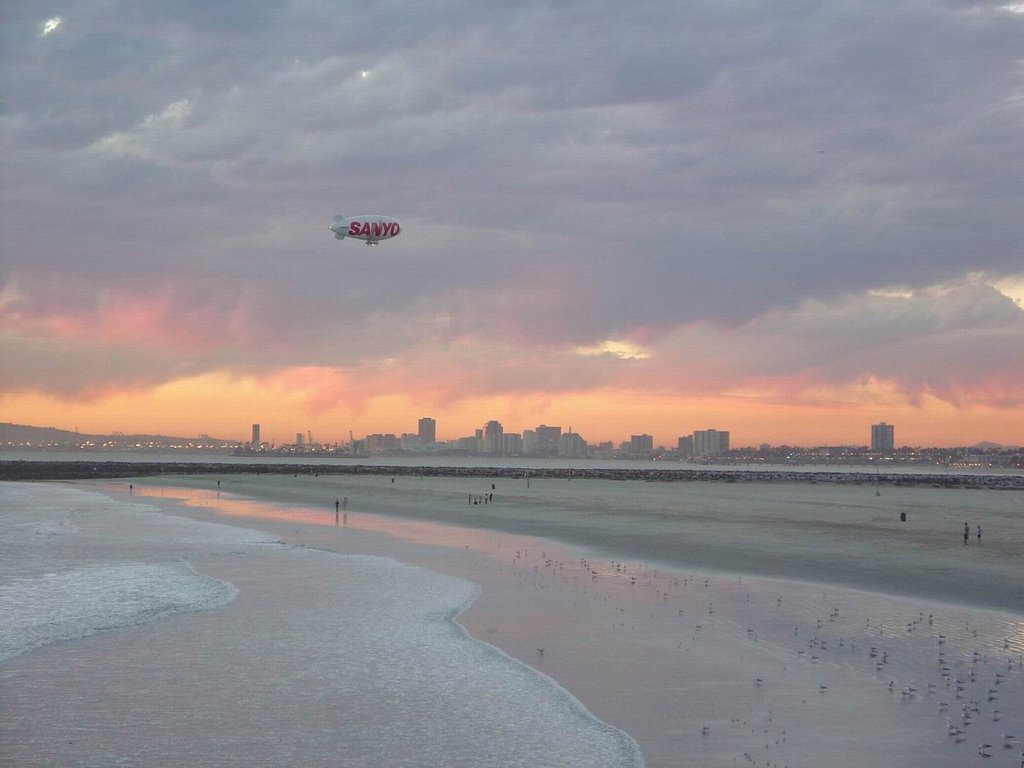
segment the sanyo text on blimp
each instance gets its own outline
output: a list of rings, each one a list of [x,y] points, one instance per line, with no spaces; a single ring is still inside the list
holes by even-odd
[[[379,215],[365,215],[349,217],[339,216],[335,217],[330,229],[334,234],[336,239],[343,239],[347,237],[364,241],[368,245],[374,245],[380,241],[396,237],[401,231],[402,227],[398,221],[390,217]]]

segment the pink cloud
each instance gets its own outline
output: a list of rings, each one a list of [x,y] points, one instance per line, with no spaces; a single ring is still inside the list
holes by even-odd
[[[266,386],[281,393],[285,396],[298,399],[310,414],[321,414],[338,407],[343,407],[353,410],[360,410],[368,397],[373,384],[361,381],[346,370],[320,366],[300,366],[278,369],[260,377],[260,381]]]
[[[99,344],[117,344],[132,343],[174,348],[209,349],[228,342],[244,341],[251,337],[252,320],[247,296],[236,287],[222,285],[203,288],[190,281],[167,278],[142,285],[122,283],[99,289],[35,284],[27,291],[22,291],[16,284],[5,291],[6,297],[0,304],[0,319],[6,329],[28,337],[90,341]]]

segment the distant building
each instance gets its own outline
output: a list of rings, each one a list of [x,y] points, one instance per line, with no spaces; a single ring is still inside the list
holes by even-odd
[[[365,438],[366,450],[372,453],[387,452],[392,452],[400,450],[401,446],[401,442],[397,436],[391,433],[385,434],[376,433],[369,435]]]
[[[419,419],[418,430],[419,442],[423,445],[431,444],[436,442],[436,422],[433,418],[426,417]]]
[[[677,450],[680,459],[685,460],[693,457],[694,453],[694,442],[692,434],[687,436],[679,437]]]
[[[539,443],[537,434],[535,430],[524,430],[522,436],[521,453],[525,456],[534,456],[538,455]]]
[[[518,433],[505,433],[503,436],[503,455],[510,456],[517,456],[522,454],[523,439]]]
[[[871,451],[876,453],[887,454],[891,454],[894,450],[894,426],[884,422],[871,425]]]
[[[539,425],[535,430],[537,438],[537,450],[535,455],[540,456],[553,456],[557,454],[559,440],[563,431],[560,426],[553,426]]]
[[[649,457],[653,452],[653,436],[646,434],[639,435],[631,435],[628,452],[631,456],[640,457]]]
[[[572,432],[571,427],[569,431],[560,436],[558,444],[558,456],[564,458],[586,458],[587,452],[587,446],[586,442],[579,434]]]
[[[260,424],[254,423],[252,425],[252,429],[251,446],[253,450],[258,450],[261,444],[260,439]]]
[[[504,449],[503,430],[501,423],[495,420],[491,420],[486,423],[483,430],[483,434],[481,452],[485,454],[494,455],[501,455]]]
[[[296,434],[295,445],[300,448],[302,448],[304,444],[304,436],[301,432]]]
[[[730,432],[710,429],[694,431],[693,436],[693,455],[701,457],[716,456],[729,451]]]
[[[475,454],[479,452],[480,438],[477,434],[473,436],[458,438],[452,442],[452,446],[454,449],[462,452]],[[478,434],[481,431],[477,430]]]

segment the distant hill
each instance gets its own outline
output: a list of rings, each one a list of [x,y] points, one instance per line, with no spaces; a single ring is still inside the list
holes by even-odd
[[[40,427],[7,423],[0,423],[0,443],[26,443],[40,444],[49,443],[77,445],[86,442],[104,443],[111,441],[127,443],[147,443],[156,442],[169,444],[195,442],[199,440],[210,443],[231,444],[238,442],[212,438],[206,435],[189,438],[163,435],[137,434],[128,435],[120,434],[92,434],[47,427]]]
[[[48,427],[39,427],[6,423],[0,423],[0,442],[80,442],[86,440],[102,440],[104,436],[76,432]]]

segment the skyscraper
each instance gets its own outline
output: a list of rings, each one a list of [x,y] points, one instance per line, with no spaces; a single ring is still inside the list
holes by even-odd
[[[884,422],[871,425],[871,451],[876,453],[889,454],[894,451],[894,426]]]
[[[431,444],[436,442],[436,422],[433,418],[425,417],[418,420],[418,434],[420,444],[424,445]]]
[[[501,455],[504,449],[503,430],[501,423],[495,420],[491,420],[486,423],[483,432],[482,452],[486,454]]]
[[[260,424],[254,423],[252,425],[252,429],[251,448],[255,450],[259,449],[260,445]]]

